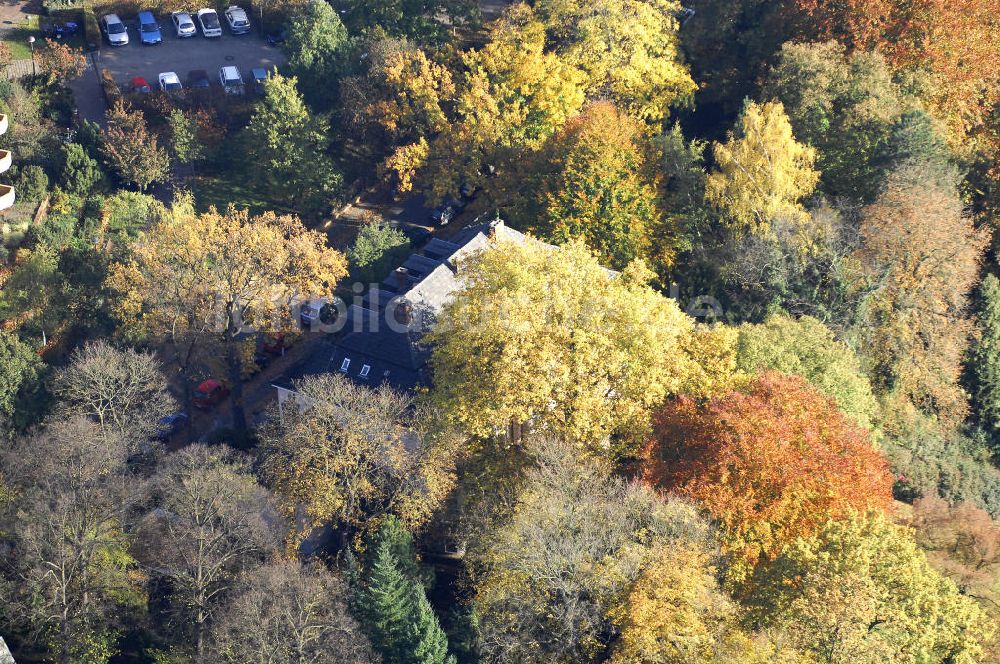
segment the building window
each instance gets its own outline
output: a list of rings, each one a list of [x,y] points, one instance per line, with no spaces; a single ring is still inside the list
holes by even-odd
[[[340,367],[340,371],[343,372],[347,372],[350,364],[350,360],[349,358],[345,358],[342,363]]]
[[[370,370],[371,367],[369,365],[365,364],[366,365],[363,365],[359,374],[359,376],[363,378],[367,378],[369,374]]]

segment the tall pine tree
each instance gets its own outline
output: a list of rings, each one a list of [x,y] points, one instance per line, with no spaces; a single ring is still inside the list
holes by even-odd
[[[370,560],[364,584],[358,594],[357,607],[374,646],[382,655],[386,664],[451,664],[456,660],[449,655],[447,638],[427,599],[423,586],[403,570],[417,570],[416,563],[412,556],[412,541],[398,536],[399,532],[391,526],[380,531],[374,555]],[[396,551],[409,552],[409,559],[402,565]]]

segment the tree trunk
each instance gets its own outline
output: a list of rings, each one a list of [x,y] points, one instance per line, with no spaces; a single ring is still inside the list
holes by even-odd
[[[246,417],[243,405],[242,361],[238,339],[230,338],[227,344],[227,361],[228,359],[232,410],[232,425],[234,429],[242,431],[247,429]]]

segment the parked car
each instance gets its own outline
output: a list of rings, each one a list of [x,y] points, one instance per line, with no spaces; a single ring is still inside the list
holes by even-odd
[[[267,33],[266,38],[267,42],[273,46],[276,46],[282,44],[287,40],[288,34],[288,30],[283,28],[275,32]]]
[[[100,24],[101,30],[107,39],[110,46],[126,46],[129,42],[127,30],[125,25],[116,14],[109,14],[102,17]]]
[[[219,74],[220,82],[225,92],[232,95],[242,95],[245,91],[242,77],[237,67],[232,65],[220,67]]]
[[[158,22],[152,12],[148,11],[143,11],[138,13],[138,19],[141,43],[145,45],[152,45],[162,43],[162,36]]]
[[[198,33],[194,22],[190,14],[184,11],[179,11],[171,13],[171,19],[177,38],[182,38],[193,37]]]
[[[213,9],[199,9],[196,15],[198,23],[200,24],[203,36],[211,38],[222,36],[222,29],[217,12]]]
[[[133,77],[130,82],[131,92],[139,94],[150,93],[152,90],[150,85],[146,79],[142,77]]]
[[[434,210],[431,214],[431,220],[439,225],[447,225],[454,217],[456,213],[456,208],[452,205],[446,202]]]
[[[254,92],[262,97],[265,92],[265,85],[269,75],[267,70],[264,68],[251,68],[251,79]]]
[[[237,35],[248,34],[251,30],[251,25],[246,12],[240,7],[234,5],[229,7],[225,10],[224,14],[232,34]]]
[[[192,401],[193,405],[198,408],[205,409],[210,408],[225,399],[230,394],[230,390],[222,383],[215,379],[208,379],[201,383],[196,389]]]
[[[179,78],[175,72],[165,72],[159,74],[159,81],[160,89],[166,92],[174,92],[182,90],[183,88]]]
[[[189,422],[188,416],[182,412],[176,412],[159,419],[157,430],[154,436],[156,440],[165,441],[169,439],[174,435],[187,426]]]
[[[197,69],[199,70],[191,70],[188,75],[188,87],[196,89],[207,89],[211,87],[210,79],[207,70]]]

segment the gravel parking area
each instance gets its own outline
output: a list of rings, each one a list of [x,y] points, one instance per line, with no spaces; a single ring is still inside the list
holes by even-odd
[[[108,69],[116,81],[125,88],[134,76],[144,77],[152,85],[156,87],[159,73],[174,71],[186,87],[189,70],[205,69],[213,83],[217,86],[219,68],[226,65],[236,65],[246,81],[253,67],[262,67],[269,69],[282,66],[286,62],[280,48],[269,45],[256,31],[247,35],[233,36],[224,25],[222,37],[208,39],[199,33],[195,36],[181,39],[176,37],[169,15],[158,17],[163,39],[159,45],[141,45],[136,17],[122,17],[128,28],[130,44],[120,47],[110,47],[105,40],[95,58],[97,67]]]

